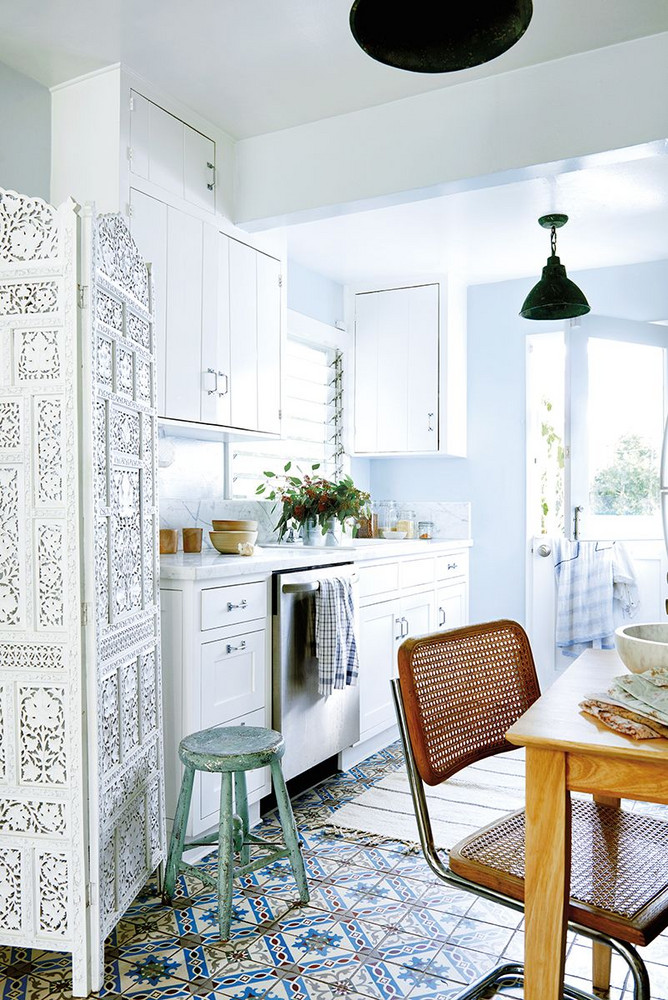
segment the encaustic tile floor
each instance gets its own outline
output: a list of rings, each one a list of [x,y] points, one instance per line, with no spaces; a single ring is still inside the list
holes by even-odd
[[[231,940],[219,941],[214,893],[193,877],[181,877],[173,907],[162,905],[156,882],[148,882],[106,943],[104,986],[98,995],[106,1000],[183,1000],[194,997],[237,1000],[396,1000],[452,997],[500,960],[521,961],[523,942],[521,914],[445,887],[433,876],[415,847],[391,839],[332,831],[336,808],[403,764],[398,743],[295,798],[293,803],[303,845],[312,898],[307,905],[297,904],[294,881],[285,862],[278,862],[244,879],[235,894]],[[66,955],[0,947],[0,1000],[65,1000],[71,996],[70,961]],[[643,952],[649,968],[653,1000],[668,1000],[668,938],[660,938]],[[568,979],[587,990],[590,965],[590,945],[570,935],[567,962]],[[613,956],[611,1000],[631,1000],[625,964]],[[271,814],[262,824],[261,835],[275,838],[280,830]],[[200,864],[214,870],[213,857],[207,856]]]

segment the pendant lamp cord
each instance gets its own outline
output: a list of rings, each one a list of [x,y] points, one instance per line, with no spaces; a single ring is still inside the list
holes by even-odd
[[[556,255],[557,238],[556,237],[556,228],[553,224],[551,227],[550,244],[551,242],[551,251],[552,255]]]

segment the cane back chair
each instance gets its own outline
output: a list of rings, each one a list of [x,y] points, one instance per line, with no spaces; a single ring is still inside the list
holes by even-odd
[[[506,731],[540,695],[531,648],[523,628],[514,621],[502,620],[406,640],[399,649],[399,679],[391,682],[423,853],[433,872],[448,884],[522,912],[524,896],[524,810],[511,813],[458,842],[449,852],[449,862],[442,858],[434,842],[424,785],[438,785],[466,766],[487,757],[516,749],[505,738]],[[634,946],[649,944],[668,924],[668,823],[596,802],[579,799],[573,802],[571,896],[569,907],[569,929],[592,940],[594,952],[594,988],[604,991],[609,988],[610,948],[624,957],[632,974],[635,1000],[650,1000],[648,973]],[[523,965],[506,962],[465,990],[459,999],[479,996],[495,985],[500,988],[522,984]],[[564,995],[580,998],[590,995],[567,984]]]

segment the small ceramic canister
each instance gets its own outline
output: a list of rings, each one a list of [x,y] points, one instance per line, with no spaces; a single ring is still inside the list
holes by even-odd
[[[200,553],[202,548],[202,528],[191,528],[182,528],[183,544],[183,551],[186,553]]]
[[[172,554],[177,552],[178,536],[176,529],[160,529],[160,554]]]

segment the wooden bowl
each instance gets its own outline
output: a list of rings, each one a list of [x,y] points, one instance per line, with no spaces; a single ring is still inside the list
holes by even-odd
[[[253,531],[257,532],[259,523],[255,520],[213,520],[212,523],[213,530],[216,532],[231,531]]]
[[[208,534],[213,546],[222,554],[239,554],[238,547],[240,543],[256,544],[258,531],[227,531],[213,531]]]

